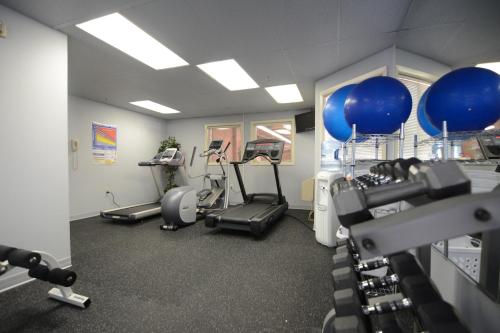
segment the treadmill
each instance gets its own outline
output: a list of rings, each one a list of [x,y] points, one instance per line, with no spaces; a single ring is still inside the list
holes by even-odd
[[[175,148],[167,148],[162,152],[153,157],[151,160],[139,162],[138,165],[142,167],[145,166],[151,167],[151,170],[154,181],[160,197],[159,201],[134,205],[101,211],[100,216],[104,218],[128,222],[134,222],[142,220],[146,218],[161,214],[161,199],[163,194],[159,187],[153,172],[152,167],[166,165],[175,166],[182,166],[184,163],[184,157],[182,153]]]
[[[260,236],[267,228],[281,217],[288,210],[288,203],[282,193],[279,177],[278,166],[281,162],[285,142],[272,139],[262,139],[248,142],[247,142],[243,156],[242,161],[232,161],[243,199],[243,203],[220,211],[210,213],[205,217],[205,226],[212,228],[218,227],[223,229],[242,230],[248,231],[256,236]],[[244,164],[258,157],[262,157],[269,161],[271,166],[273,167],[277,190],[277,194],[271,193],[259,193],[247,194],[243,182],[239,167],[240,164]]]

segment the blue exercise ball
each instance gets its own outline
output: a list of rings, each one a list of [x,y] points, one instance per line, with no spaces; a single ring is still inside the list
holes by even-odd
[[[488,69],[473,67],[468,67],[455,70],[443,76],[431,86],[426,103],[426,113],[431,123],[441,129],[443,121],[447,121],[447,127],[449,131],[469,131],[482,130],[486,127],[496,122],[500,117],[500,76],[494,72]]]
[[[430,88],[428,88],[421,97],[418,105],[417,112],[417,119],[420,126],[429,136],[435,136],[441,133],[441,131],[432,124],[430,122],[426,113],[425,112],[425,105],[428,93]]]
[[[346,121],[344,113],[344,106],[347,96],[356,85],[353,84],[342,87],[329,96],[323,111],[323,119],[324,125],[329,134],[336,139],[343,142],[347,141],[352,136],[352,128]]]
[[[358,132],[366,134],[389,134],[393,133],[400,128],[401,123],[405,123],[411,113],[412,103],[412,99],[410,93],[404,84],[392,77],[380,76],[367,79],[357,85],[349,94],[346,101],[344,110],[346,119],[350,126],[356,124]]]

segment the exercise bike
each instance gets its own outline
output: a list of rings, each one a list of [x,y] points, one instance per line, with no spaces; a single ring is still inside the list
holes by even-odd
[[[164,196],[161,202],[161,213],[165,223],[159,227],[162,230],[174,231],[181,227],[193,224],[204,217],[210,212],[228,208],[229,198],[229,171],[228,167],[229,163],[226,152],[230,145],[230,141],[222,150],[223,140],[213,140],[207,149],[198,156],[206,159],[203,175],[192,176],[188,170],[187,174],[190,179],[203,178],[203,183],[202,190],[198,192],[193,186],[184,186],[171,189]],[[214,155],[217,163],[221,169],[221,173],[212,173],[208,172],[209,162]],[[197,147],[195,146],[192,153],[190,164],[190,168],[192,168]],[[206,187],[208,182],[210,187]]]

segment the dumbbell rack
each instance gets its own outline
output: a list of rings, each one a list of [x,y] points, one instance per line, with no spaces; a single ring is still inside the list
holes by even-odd
[[[472,278],[475,282],[479,284],[479,289],[495,301],[500,303],[500,289],[498,286],[500,270],[498,264],[500,261],[500,231],[489,231],[483,235],[483,239],[477,250],[480,254],[474,253],[459,253],[449,246],[449,240],[444,240],[433,245],[442,253],[444,257],[448,259]],[[440,143],[442,151],[442,160],[454,159],[450,152],[454,146],[468,140],[489,137],[496,137],[500,136],[500,130],[474,131],[460,131],[452,132],[448,131],[447,121],[443,121],[441,134],[419,141],[415,135],[414,142],[415,158],[417,155],[417,150],[419,146]],[[500,162],[497,160],[458,160],[461,164],[468,165],[483,165],[496,166],[500,169]],[[479,274],[472,269],[472,274],[468,273],[467,265],[470,261],[472,265],[478,262],[477,257],[480,257],[478,270]]]
[[[430,162],[419,167],[422,179],[430,175],[428,183],[414,179],[415,182],[388,184],[383,199],[380,191],[364,193],[362,189],[342,190],[342,185],[336,190],[336,207],[347,207],[336,212],[338,216],[349,228],[355,251],[347,249],[346,256],[338,252],[333,256],[334,267],[345,264],[357,272],[361,272],[360,266],[352,265],[353,260],[375,258],[425,246],[436,241],[479,232],[490,233],[500,229],[500,208],[498,204],[500,197],[500,191],[470,194],[470,182],[455,161],[438,163]],[[431,202],[422,201],[412,209],[371,221],[370,216],[362,212],[371,207],[375,207],[379,204],[400,200],[401,193],[406,198],[411,198],[411,192],[417,199],[423,192],[418,188],[420,184],[429,188],[435,188],[439,190],[440,186],[431,186],[433,179],[445,179],[449,176],[455,181],[446,181],[442,184],[453,189],[452,197],[444,198],[426,191],[430,199],[439,199]],[[360,322],[351,316],[351,310],[359,309],[358,304],[349,300],[359,300],[354,292],[357,288],[341,287],[337,284],[336,289],[334,311],[339,310],[339,327],[347,323],[353,328],[350,332],[362,332],[356,329]],[[366,205],[356,203],[356,192],[366,197]],[[338,271],[332,273],[334,280],[339,282],[346,273]],[[429,328],[429,318],[418,316],[424,327]],[[367,271],[381,265],[368,265],[363,264]],[[498,289],[498,274],[496,274],[496,285],[491,280],[489,285],[493,285]],[[420,296],[418,292],[413,291],[410,300]],[[408,297],[408,287],[402,292]],[[443,332],[458,332],[453,330],[439,330]],[[376,313],[363,310],[363,314]],[[396,192],[388,196],[388,190]],[[423,236],[425,230],[433,230]],[[408,237],[393,237],[404,234]],[[498,252],[492,254],[498,259]],[[401,188],[405,188],[404,192],[399,192]],[[418,305],[426,303],[418,301]],[[349,255],[355,253],[356,257]]]
[[[379,159],[380,146],[395,142],[399,142],[399,158],[403,158],[404,152],[405,128],[405,124],[401,123],[398,133],[392,134],[362,134],[357,132],[357,125],[353,123],[352,130],[352,135],[342,146],[343,155],[342,158],[342,166],[343,176],[345,177],[349,175],[353,178],[355,178],[355,174],[356,166],[370,166],[379,162],[386,161],[386,159]],[[374,149],[374,159],[366,160],[356,160],[356,151],[357,147],[368,147]],[[380,208],[373,209],[374,217],[395,213],[401,210],[401,202],[396,207]],[[349,165],[350,172],[348,172],[348,167]]]

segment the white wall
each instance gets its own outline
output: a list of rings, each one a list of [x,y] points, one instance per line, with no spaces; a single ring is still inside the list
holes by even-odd
[[[263,113],[227,116],[221,117],[209,117],[174,120],[167,121],[165,136],[175,136],[181,144],[189,162],[193,146],[198,146],[198,151],[204,147],[204,124],[230,123],[235,122],[244,122],[244,132],[245,142],[251,139],[251,121],[293,118],[295,114],[305,111],[301,111],[293,111],[270,113]],[[309,209],[311,204],[301,200],[300,195],[302,181],[313,176],[314,159],[313,161],[314,133],[310,132],[295,134],[295,165],[280,165],[279,169],[283,192],[292,208]],[[263,192],[276,193],[274,175],[271,167],[252,165],[248,164],[243,167],[242,172],[248,193]],[[242,202],[237,181],[231,165],[230,181],[234,189],[230,194],[230,203]],[[198,158],[192,171],[193,175],[203,172],[203,162]],[[199,189],[201,185],[200,179],[189,180],[189,183]]]
[[[397,69],[400,73],[423,79],[433,83],[442,76],[450,71],[451,67],[428,58],[417,55],[397,48],[395,53]]]
[[[2,214],[0,225],[0,244],[35,250],[43,250],[51,253],[64,265],[70,265],[70,241],[68,216],[67,133],[67,40],[66,36],[6,8],[0,5],[0,18],[8,27],[8,37],[0,40],[0,110],[2,129],[0,133],[0,156],[2,156],[2,172],[0,172],[0,210]],[[27,276],[24,271],[14,270],[0,279],[0,290],[26,280]]]
[[[79,139],[80,147],[76,157],[70,152],[69,161],[70,189],[70,215],[72,220],[92,216],[98,215],[101,210],[114,208],[111,198],[105,194],[106,190],[113,191],[116,201],[122,206],[154,201],[158,199],[159,195],[157,190],[149,167],[138,167],[137,162],[151,159],[156,153],[161,141],[165,138],[165,120],[76,97],[69,96],[69,139]],[[117,162],[113,165],[98,165],[94,163],[91,150],[92,138],[92,121],[117,126]],[[155,174],[158,180],[161,175],[161,168],[155,168]],[[73,165],[73,158],[77,159],[77,169]]]

